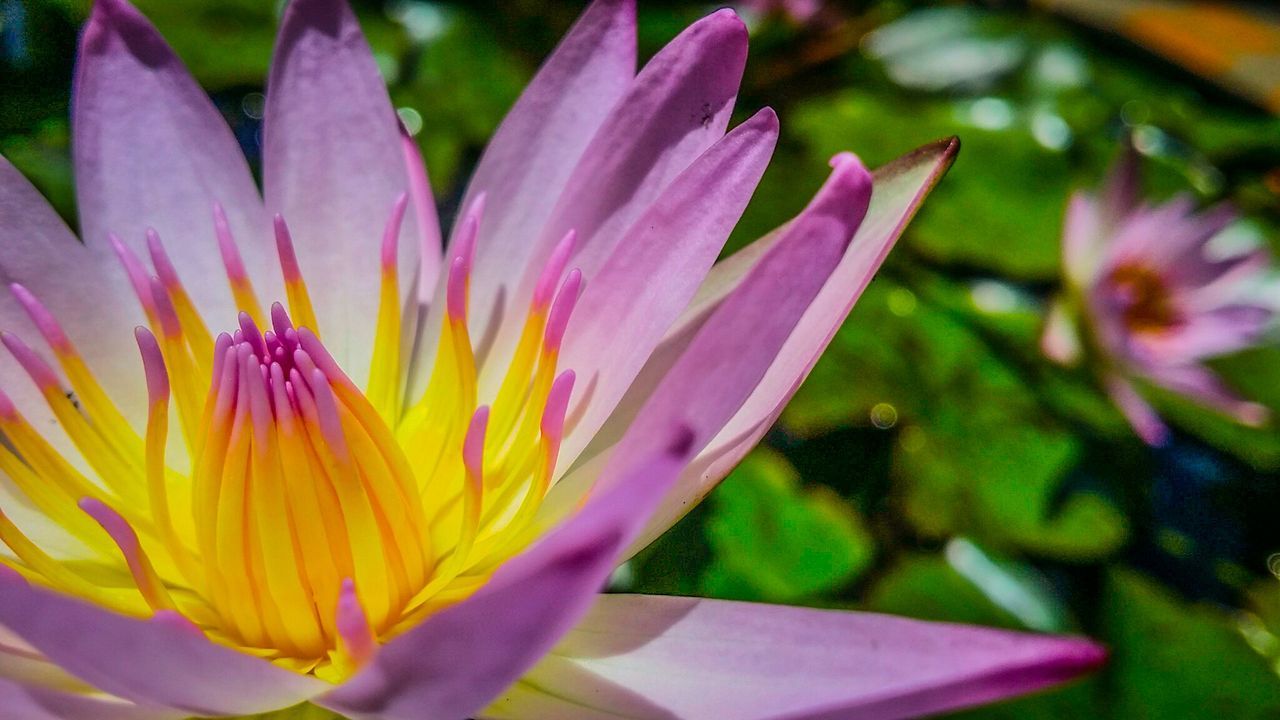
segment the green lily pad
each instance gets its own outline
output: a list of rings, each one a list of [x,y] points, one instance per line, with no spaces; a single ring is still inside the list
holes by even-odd
[[[858,511],[825,486],[801,486],[796,472],[781,455],[759,449],[731,474],[710,498],[711,508],[705,532],[715,558],[702,577],[702,591],[713,596],[740,599],[797,602],[830,593],[854,581],[868,568],[874,556],[874,542]]]

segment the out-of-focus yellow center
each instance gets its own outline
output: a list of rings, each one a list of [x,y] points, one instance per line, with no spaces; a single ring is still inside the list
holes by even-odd
[[[1122,321],[1127,329],[1133,334],[1146,334],[1163,332],[1180,322],[1181,316],[1173,300],[1166,281],[1156,270],[1137,264],[1126,264],[1118,267],[1109,274],[1106,280],[1108,294],[1119,310]]]
[[[575,269],[560,282],[573,240],[567,237],[547,263],[505,378],[490,405],[478,405],[475,364],[467,328],[467,288],[480,214],[470,212],[452,255],[436,360],[425,393],[406,403],[396,245],[406,201],[395,205],[383,242],[380,304],[369,382],[361,388],[346,375],[325,348],[287,228],[279,217],[275,225],[288,307],[278,302],[264,315],[220,211],[215,222],[233,296],[241,312],[237,330],[212,336],[153,232],[148,239],[154,275],[121,243],[114,244],[149,320],[137,333],[148,383],[149,413],[145,437],[139,437],[115,407],[49,311],[20,285],[12,288],[55,355],[65,381],[19,338],[6,334],[3,341],[36,383],[91,472],[83,473],[56,451],[0,392],[0,430],[10,442],[0,446],[0,468],[43,514],[97,555],[92,563],[66,564],[45,553],[9,518],[0,512],[0,538],[12,553],[0,559],[28,579],[133,615],[182,624],[218,641],[327,679],[341,679],[370,657],[379,642],[477,590],[499,565],[537,536],[536,513],[553,474],[574,374],[555,374],[559,346],[582,280]],[[176,471],[166,460],[171,403],[191,460],[189,471]]]

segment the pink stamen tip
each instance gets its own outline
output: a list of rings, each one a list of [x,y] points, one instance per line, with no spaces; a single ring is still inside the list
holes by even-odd
[[[215,233],[221,257],[228,277],[234,281],[239,281],[247,279],[247,272],[240,255],[223,208],[220,203],[215,202],[213,206]]]
[[[451,266],[447,286],[447,312],[452,319],[460,321],[465,320],[467,307],[467,281],[468,271],[467,264],[464,258],[456,257]]]
[[[94,519],[109,535],[125,556],[131,567],[141,558],[141,547],[136,533],[124,517],[101,501],[91,497],[83,497],[78,502],[79,508]]]
[[[474,412],[464,440],[463,451],[464,464],[470,476],[475,479],[483,478],[483,467],[485,439],[490,411],[488,406],[481,406]]]
[[[154,612],[151,621],[159,625],[166,626],[186,633],[194,637],[206,639],[204,632],[193,622],[182,614],[175,610],[161,609]]]
[[[0,418],[7,420],[14,420],[18,418],[16,407],[8,395],[0,390]]]
[[[544,336],[544,344],[548,350],[558,350],[561,344],[574,308],[579,297],[582,285],[582,273],[576,268],[570,271],[554,301],[549,317]]]
[[[217,392],[215,406],[215,416],[225,420],[231,414],[238,391],[238,355],[234,345],[228,345],[224,350],[219,364],[220,372],[216,375],[217,381]]]
[[[541,432],[553,446],[558,446],[561,439],[568,405],[576,378],[574,371],[567,370],[556,377],[548,394],[545,408],[540,423]]]
[[[487,198],[486,193],[480,192],[474,199],[464,216],[462,228],[457,240],[457,245],[454,257],[464,259],[468,273],[474,260],[479,229],[484,212]]]
[[[337,362],[315,334],[306,328],[302,328],[297,331],[297,341],[303,351],[303,355],[311,367],[320,369],[330,382],[340,382],[349,387],[356,387],[354,382],[348,377]]]
[[[258,358],[265,360],[269,358],[262,334],[250,315],[246,312],[241,311],[238,316],[238,323],[243,334],[244,340],[250,347]]]
[[[227,351],[234,345],[234,341],[230,334],[222,331],[215,339],[213,357],[213,367],[212,376],[215,378],[219,377],[222,371],[222,363]]]
[[[545,308],[552,300],[555,289],[573,252],[576,241],[576,230],[570,230],[555,247],[544,268],[535,289],[533,300],[534,307]]]
[[[300,348],[294,352],[293,359],[294,365],[300,372],[304,374],[304,379],[318,368],[311,354]]]
[[[285,282],[296,282],[301,280],[302,276],[291,235],[286,222],[282,215],[276,214],[273,219],[278,255]]]
[[[181,285],[176,270],[164,249],[158,233],[153,228],[147,228],[146,235],[148,249],[154,268],[162,283],[168,288],[175,288]]]
[[[135,339],[142,357],[149,399],[152,404],[167,401],[170,391],[169,379],[161,350],[154,336],[147,328],[139,326],[135,330]]]
[[[15,358],[31,378],[42,391],[59,388],[60,384],[57,376],[46,362],[18,337],[11,333],[5,332],[0,334],[0,340]]]
[[[117,236],[113,234],[109,236],[109,241],[117,257],[122,265],[139,301],[147,312],[154,312],[155,306],[146,270],[134,253]]]
[[[337,401],[327,379],[322,371],[318,369],[313,369],[310,374],[311,387],[315,402],[320,429],[334,454],[341,460],[346,460],[348,456],[348,449],[342,427]]]
[[[336,609],[335,626],[344,643],[346,651],[357,665],[367,662],[376,650],[376,643],[366,614],[357,596],[353,581],[347,577],[342,582]]]
[[[279,302],[274,302],[271,307],[270,312],[272,323],[275,333],[279,337],[283,337],[288,330],[294,328],[291,319],[283,305]]]
[[[181,325],[175,309],[168,293],[158,277],[152,276],[149,280],[150,290],[156,313],[161,325],[161,329],[168,337],[176,337],[181,335]]]
[[[857,155],[852,152],[844,151],[833,156],[829,162],[829,167],[836,168],[852,163],[862,164]]]
[[[267,395],[267,386],[268,370],[254,355],[246,355],[242,360],[243,381],[247,386],[249,395],[250,413],[256,442],[265,447],[271,427],[270,401]]]
[[[381,262],[384,269],[392,269],[396,267],[397,261],[398,242],[400,237],[402,224],[408,203],[408,197],[407,193],[401,193],[396,199],[384,233],[381,249]]]
[[[70,342],[53,315],[29,290],[19,283],[11,283],[10,288],[11,292],[48,343],[57,351],[66,351],[71,349]]]

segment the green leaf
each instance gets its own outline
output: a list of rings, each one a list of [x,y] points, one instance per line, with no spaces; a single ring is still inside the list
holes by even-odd
[[[964,533],[996,549],[1011,548],[1076,561],[1107,556],[1121,546],[1127,535],[1125,517],[1107,500],[1094,494],[1074,493],[1060,499],[1058,490],[1080,459],[1080,440],[1072,424],[1079,421],[1037,390],[1045,368],[1036,346],[1036,323],[1021,312],[993,313],[977,309],[972,293],[962,286],[926,274],[912,274],[910,285],[885,275],[868,289],[839,335],[782,417],[786,427],[801,434],[814,434],[832,426],[873,423],[872,412],[894,415],[898,434],[892,470],[902,485],[900,510],[920,533],[933,539]]]
[[[867,569],[874,555],[874,542],[858,511],[824,486],[801,487],[795,470],[780,455],[759,449],[728,477],[710,498],[711,510],[705,532],[716,559],[703,575],[702,589],[706,594],[727,598],[794,602],[818,597],[846,586]]]
[[[1280,678],[1268,662],[1251,648],[1240,633],[1237,622],[1217,607],[1187,604],[1147,578],[1131,570],[1114,569],[1108,579],[1103,607],[1104,636],[1111,645],[1115,716],[1132,720],[1179,720],[1197,718],[1271,719],[1280,716]]]

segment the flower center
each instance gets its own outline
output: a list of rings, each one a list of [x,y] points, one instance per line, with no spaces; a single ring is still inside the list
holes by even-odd
[[[1106,283],[1108,294],[1117,309],[1126,328],[1133,334],[1145,334],[1162,332],[1176,325],[1182,320],[1165,280],[1160,273],[1141,265],[1128,264],[1117,267],[1107,276]]]
[[[286,225],[276,217],[276,236],[288,306],[275,302],[265,318],[220,209],[215,207],[215,225],[232,295],[240,309],[237,329],[212,338],[154,232],[147,235],[154,276],[125,245],[112,240],[151,326],[136,331],[147,380],[149,411],[145,438],[136,435],[103,391],[52,315],[22,286],[12,289],[56,355],[71,392],[50,366],[16,336],[4,334],[4,342],[34,380],[95,477],[84,476],[54,450],[0,392],[0,428],[12,445],[0,447],[0,467],[46,516],[88,547],[100,563],[127,571],[133,587],[120,587],[53,559],[0,512],[0,538],[17,558],[4,561],[27,578],[131,614],[183,622],[216,640],[329,679],[344,677],[369,658],[379,641],[477,590],[499,565],[530,542],[539,529],[536,512],[552,480],[574,374],[555,374],[560,343],[582,283],[579,271],[564,272],[574,239],[567,236],[547,263],[527,315],[522,338],[495,397],[485,406],[477,399],[476,368],[467,327],[467,289],[482,203],[470,209],[452,253],[437,356],[424,395],[406,405],[396,245],[406,204],[402,196],[394,207],[382,243],[381,294],[369,381],[360,388],[326,350]],[[165,461],[172,400],[191,468],[181,472]]]

